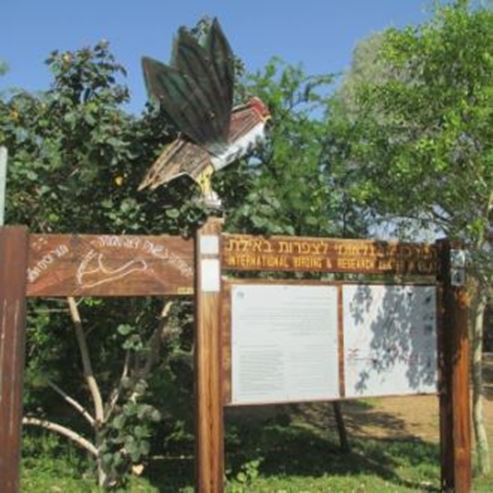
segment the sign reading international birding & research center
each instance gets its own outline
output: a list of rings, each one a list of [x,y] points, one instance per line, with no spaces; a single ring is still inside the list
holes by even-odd
[[[355,240],[280,236],[265,238],[246,235],[225,235],[224,262],[226,268],[237,270],[257,270],[315,272],[358,272],[367,274],[390,273],[412,275],[428,275],[433,276],[437,268],[437,250],[430,244],[404,244],[396,242],[385,242],[369,240]]]

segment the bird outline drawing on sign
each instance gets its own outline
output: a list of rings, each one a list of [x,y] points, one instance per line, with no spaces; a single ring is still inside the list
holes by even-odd
[[[119,267],[112,269],[105,266],[103,261],[104,255],[92,249],[83,257],[83,258],[77,270],[76,279],[79,286],[86,289],[91,288],[125,278],[135,272],[143,272],[149,269],[147,262],[142,259],[133,259],[120,265]]]
[[[211,185],[211,176],[217,171],[250,153],[265,139],[265,128],[271,113],[259,97],[252,97],[244,104],[233,107],[234,73],[234,55],[217,19],[214,19],[202,44],[185,28],[181,27],[175,40],[170,64],[166,65],[149,57],[143,57],[142,62],[145,82],[150,97],[158,102],[170,120],[179,131],[179,136],[165,148],[147,172],[138,189],[148,188],[152,190],[183,175],[188,175],[199,185],[206,204],[221,204]]]

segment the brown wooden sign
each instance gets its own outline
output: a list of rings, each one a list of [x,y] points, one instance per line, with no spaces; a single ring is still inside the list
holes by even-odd
[[[193,290],[194,271],[193,262],[193,241],[174,236],[88,235],[53,235],[31,234],[30,238],[29,259],[27,275],[27,295],[32,297],[37,296],[143,296],[173,294],[191,294]]]
[[[392,274],[428,276],[419,283],[438,283],[438,345],[440,413],[442,489],[468,493],[471,486],[471,449],[469,403],[468,299],[465,285],[456,280],[455,251],[446,240],[433,245],[279,236],[267,238],[244,235],[222,235],[219,220],[210,219],[197,233],[195,241],[168,236],[62,235],[29,235],[26,228],[0,226],[0,406],[0,490],[10,493],[18,492],[22,413],[21,408],[25,318],[25,296],[137,296],[195,294],[196,320],[195,338],[197,479],[195,490],[206,493],[222,493],[224,484],[223,405],[232,403],[232,342],[234,331],[229,325],[235,312],[237,322],[248,320],[251,302],[233,305],[232,281],[221,280],[221,270],[259,271],[332,272],[366,274]],[[337,302],[331,296],[332,312],[337,312],[338,333],[330,333],[338,345],[339,395],[347,398],[353,381],[347,371],[357,363],[350,359],[350,340],[343,328],[347,326],[344,316],[344,287],[338,291]],[[235,290],[235,297],[253,296],[256,301],[265,292]],[[303,280],[302,285],[324,286],[322,281]],[[283,306],[277,305],[277,314],[288,306],[289,299],[284,298]],[[249,283],[235,279],[234,284]],[[248,400],[235,396],[236,402]],[[319,309],[319,320],[325,316]]]
[[[411,244],[392,242],[383,242],[367,240],[347,240],[305,237],[292,237],[282,236],[262,237],[246,235],[225,235],[223,237],[223,268],[232,270],[259,271],[335,272],[344,273],[422,275],[437,275],[437,250],[434,245],[424,244]]]

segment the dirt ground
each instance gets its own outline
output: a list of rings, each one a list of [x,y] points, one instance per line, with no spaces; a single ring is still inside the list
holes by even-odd
[[[411,397],[392,397],[368,401],[372,406],[365,406],[358,402],[343,402],[342,408],[346,421],[346,425],[351,435],[371,437],[398,438],[413,436],[428,441],[438,442],[439,436],[438,396],[413,396]],[[493,437],[493,353],[485,355],[483,372],[484,384],[484,415],[489,437]]]
[[[363,437],[397,439],[415,438],[430,442],[439,442],[439,419],[438,396],[434,395],[425,396],[417,396],[374,398],[362,400],[350,400],[341,402],[341,408],[349,437]],[[266,406],[238,408],[229,408],[225,414],[233,419],[261,421],[273,416],[284,409],[293,416],[297,416],[321,430],[336,428],[332,403],[310,403],[306,404],[279,406]],[[483,371],[484,383],[484,416],[490,441],[493,441],[493,353],[485,354]]]

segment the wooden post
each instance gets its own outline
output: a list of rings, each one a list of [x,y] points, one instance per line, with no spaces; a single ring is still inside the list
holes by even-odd
[[[210,218],[196,234],[195,259],[195,348],[196,416],[196,491],[200,493],[223,493],[224,459],[223,406],[222,401],[220,316],[221,280],[220,243],[222,222],[219,218]]]
[[[22,395],[24,362],[26,299],[26,279],[28,252],[28,232],[26,227],[0,227],[0,490],[4,493],[13,493],[19,491],[19,486],[22,410]]]
[[[460,493],[470,493],[472,477],[471,458],[471,436],[469,374],[469,357],[470,353],[468,333],[468,313],[469,301],[464,282],[464,267],[460,259],[464,252],[459,247],[453,246],[446,239],[438,242],[440,261],[439,278],[441,289],[440,347],[440,429],[441,451],[441,474],[442,488]]]

